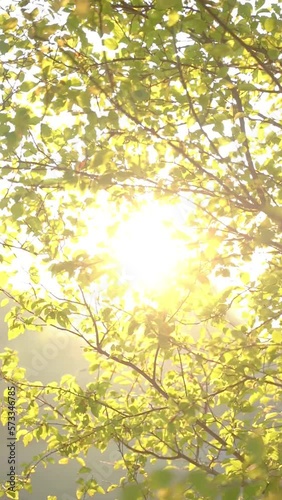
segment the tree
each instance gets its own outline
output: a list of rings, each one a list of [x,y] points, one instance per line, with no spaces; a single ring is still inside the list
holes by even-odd
[[[1,155],[1,290],[12,307],[6,318],[10,339],[23,334],[28,327],[39,331],[49,325],[81,339],[94,381],[82,389],[71,375],[47,385],[27,380],[10,348],[1,354],[3,378],[17,390],[18,438],[27,446],[33,439],[45,443],[45,451],[19,473],[16,489],[30,491],[32,470],[40,463],[48,463],[54,454],[70,460],[94,446],[103,451],[112,440],[116,443],[125,477],[123,498],[140,499],[279,499],[281,486],[281,331],[281,257],[282,199],[281,168],[282,125],[280,118],[282,83],[281,55],[282,33],[281,5],[276,2],[253,1],[159,0],[152,1],[64,0],[48,1],[8,0],[1,9],[1,111],[0,115]],[[146,204],[186,208],[184,224],[173,235],[187,251],[159,287],[137,289],[122,274],[111,245],[123,220]],[[103,491],[94,479],[83,481],[82,466],[77,498]],[[19,261],[28,263],[29,283],[24,287],[17,275]],[[146,466],[154,460],[163,462],[162,471],[149,474]],[[172,467],[184,469],[185,475],[175,483]],[[17,494],[3,485],[0,495],[18,499]],[[241,316],[234,321],[229,314],[234,304]],[[8,406],[0,419],[7,425]],[[93,241],[85,239],[93,226]]]

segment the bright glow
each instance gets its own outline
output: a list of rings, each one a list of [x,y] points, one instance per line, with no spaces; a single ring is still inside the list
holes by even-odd
[[[120,264],[122,276],[130,281],[133,287],[139,289],[159,289],[165,286],[176,274],[180,262],[185,256],[184,242],[173,238],[174,226],[174,222],[177,226],[177,220],[174,221],[175,215],[175,208],[171,206],[164,206],[155,202],[145,206],[142,210],[128,216],[127,220],[122,222],[116,232],[113,242],[113,252]]]

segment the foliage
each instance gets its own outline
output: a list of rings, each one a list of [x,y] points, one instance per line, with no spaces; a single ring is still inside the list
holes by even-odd
[[[124,499],[279,499],[282,444],[281,438],[282,338],[280,325],[282,196],[281,161],[282,138],[281,109],[282,75],[281,62],[282,28],[281,5],[276,1],[206,0],[109,1],[105,0],[48,1],[8,0],[1,5],[1,110],[0,114],[1,158],[1,289],[12,305],[6,319],[11,339],[32,328],[38,331],[50,325],[80,339],[94,380],[83,389],[71,374],[47,385],[29,380],[18,366],[16,354],[9,349],[2,353],[2,378],[18,387],[18,439],[26,445],[35,440],[45,443],[45,451],[19,472],[18,488],[30,490],[31,474],[40,463],[48,463],[53,455],[82,461],[77,498],[103,491],[95,479],[85,479],[85,464],[81,456],[94,446],[103,451],[114,441],[121,455],[116,467],[124,468],[123,495]],[[122,275],[111,244],[120,222],[149,200],[164,205],[188,204],[182,229],[174,235],[186,246],[186,256],[160,289],[137,290]],[[149,462],[163,463],[162,471],[148,475]],[[25,284],[19,278],[19,262],[27,264]],[[170,467],[186,474],[176,481]],[[239,317],[234,320],[229,309],[235,308]],[[4,425],[8,416],[3,411],[1,419]],[[93,230],[92,241],[85,236]]]

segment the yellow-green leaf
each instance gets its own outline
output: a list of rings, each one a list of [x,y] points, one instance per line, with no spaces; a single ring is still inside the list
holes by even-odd
[[[174,26],[178,21],[180,16],[179,16],[178,12],[174,11],[173,11],[169,13],[168,17],[167,26],[170,27]]]
[[[269,17],[271,18],[267,18],[264,22],[264,27],[266,31],[270,32],[275,29],[276,25],[276,19],[273,17]]]

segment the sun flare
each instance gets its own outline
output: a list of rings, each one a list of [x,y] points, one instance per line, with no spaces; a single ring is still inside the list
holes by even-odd
[[[174,237],[175,227],[175,209],[167,204],[167,206],[153,203],[147,205],[139,211],[128,215],[125,220],[121,222],[116,232],[113,243],[113,251],[120,265],[123,277],[130,281],[134,288],[150,289],[154,289],[163,287],[169,279],[175,275],[180,262],[184,256],[184,242]]]

